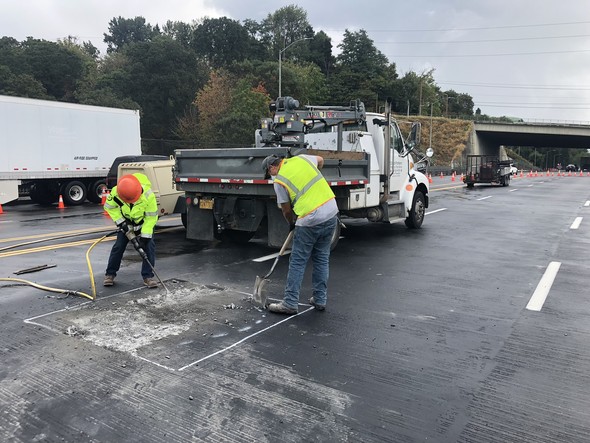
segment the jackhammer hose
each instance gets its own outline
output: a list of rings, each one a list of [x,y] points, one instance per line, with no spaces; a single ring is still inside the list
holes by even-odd
[[[92,290],[92,300],[96,300],[96,287],[92,268],[89,255],[91,251],[96,245],[109,236],[117,234],[119,230],[115,230],[105,235],[93,243],[87,251],[86,256],[87,265],[89,270],[89,274]]]
[[[87,298],[91,300],[95,299],[90,295],[80,291],[76,291],[49,287],[35,283],[33,282],[18,278],[0,278],[0,281],[15,282],[32,286],[39,289],[51,292],[59,293],[67,295],[75,295]]]

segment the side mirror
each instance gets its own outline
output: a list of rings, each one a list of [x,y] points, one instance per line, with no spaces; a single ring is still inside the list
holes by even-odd
[[[420,143],[421,127],[421,123],[419,122],[414,122],[412,125],[410,133],[406,143],[413,148],[417,147]]]

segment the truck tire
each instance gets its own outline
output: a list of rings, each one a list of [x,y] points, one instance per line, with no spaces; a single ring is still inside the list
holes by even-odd
[[[64,184],[61,191],[62,196],[65,204],[70,206],[74,206],[83,204],[86,199],[87,193],[86,186],[82,182],[78,181],[71,181]]]
[[[330,247],[330,251],[333,251],[336,247],[338,243],[341,231],[341,229],[340,220],[337,220],[337,222],[336,226],[332,235]]]
[[[425,199],[424,194],[420,191],[416,191],[414,195],[411,209],[409,214],[405,221],[406,226],[411,229],[417,229],[421,227],[423,223],[424,219],[425,211]]]
[[[88,189],[88,193],[87,198],[90,202],[98,204],[102,203],[102,194],[108,190],[106,183],[106,179],[100,179],[91,184]]]
[[[30,190],[30,197],[33,202],[38,204],[42,206],[49,206],[57,202],[59,198],[59,194],[57,184],[50,184],[33,183]]]

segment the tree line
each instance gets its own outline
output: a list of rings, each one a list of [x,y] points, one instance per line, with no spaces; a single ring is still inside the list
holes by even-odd
[[[107,46],[106,54],[101,54],[91,42],[81,42],[72,36],[53,42],[29,37],[21,42],[7,36],[0,38],[0,94],[102,106],[136,109],[141,111],[141,127],[145,153],[170,154],[179,144],[188,143],[192,146],[238,146],[251,144],[260,118],[269,116],[268,104],[280,93],[294,97],[304,104],[346,104],[359,97],[369,110],[380,111],[385,99],[392,97],[394,111],[401,114],[470,117],[474,116],[472,96],[451,90],[444,91],[435,83],[434,70],[418,73],[410,71],[400,76],[395,66],[375,45],[364,30],[345,31],[336,56],[331,39],[323,30],[315,31],[308,21],[306,10],[292,4],[278,9],[259,22],[252,20],[237,21],[226,17],[201,19],[192,23],[168,21],[163,26],[150,24],[142,17],[129,18],[117,17],[111,19],[103,39]]]

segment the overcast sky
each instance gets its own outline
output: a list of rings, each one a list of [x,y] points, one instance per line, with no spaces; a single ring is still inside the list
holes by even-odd
[[[142,15],[151,25],[162,24],[169,20],[191,23],[204,17],[228,17],[238,20],[251,19],[259,21],[283,6],[295,4],[307,11],[309,21],[316,32],[322,30],[332,37],[335,52],[345,29],[353,31],[364,29],[377,46],[396,66],[400,76],[411,70],[419,74],[434,67],[434,79],[442,90],[452,89],[472,96],[476,107],[486,114],[494,116],[506,115],[538,120],[590,122],[590,2],[582,0],[412,0],[403,2],[391,0],[370,1],[332,0],[269,1],[262,0],[0,0],[0,36],[11,36],[22,42],[27,36],[54,41],[72,34],[83,41],[90,41],[104,53],[103,34],[108,31],[108,22],[114,17],[132,18]]]

